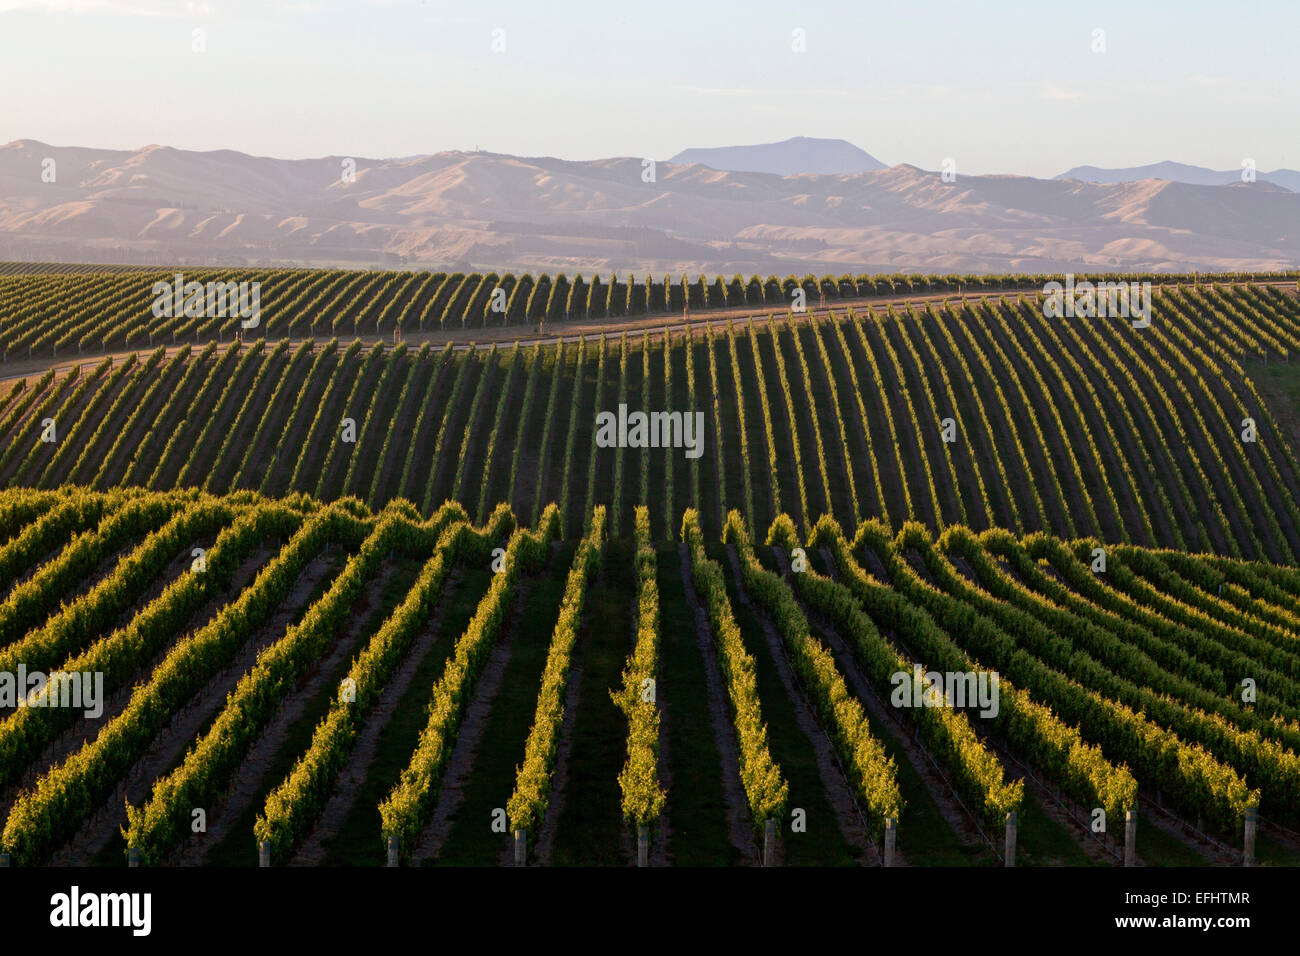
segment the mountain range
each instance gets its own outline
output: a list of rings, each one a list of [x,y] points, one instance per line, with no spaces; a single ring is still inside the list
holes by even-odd
[[[268,159],[230,150],[196,152],[155,145],[132,151],[58,147],[21,139],[0,148],[0,259],[49,259],[136,263],[473,267],[557,272],[758,273],[937,271],[1203,270],[1292,268],[1300,258],[1300,194],[1266,181],[1213,185],[1146,179],[1135,182],[1089,182],[1077,177],[1048,180],[1019,176],[963,176],[946,183],[939,174],[905,164],[853,172],[794,174],[723,170],[698,162],[658,162],[649,177],[643,159],[627,157],[580,161],[456,151],[392,160],[334,156],[303,160]],[[817,161],[880,165],[866,153],[819,149],[819,140],[794,140],[767,150],[713,153],[714,162],[792,162],[800,150]]]

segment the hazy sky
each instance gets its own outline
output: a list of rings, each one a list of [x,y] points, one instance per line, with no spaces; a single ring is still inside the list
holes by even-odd
[[[1010,172],[1050,177],[1077,163],[1124,167],[1169,159],[1234,170],[1249,156],[1264,170],[1300,164],[1300,1],[1055,2],[1051,0],[820,2],[628,0],[445,3],[434,0],[207,0],[0,0],[0,143],[26,137],[56,144],[132,149],[155,142],[190,149],[231,148],[262,155],[391,157],[474,147],[500,152],[581,159],[618,155],[665,158],[686,147],[766,142],[798,135],[846,138],[888,164],[908,162],[933,170],[950,156],[961,173]],[[195,29],[204,30],[205,52],[192,51]],[[1105,52],[1093,51],[1096,29],[1104,30]],[[796,53],[794,30],[803,30],[807,49]]]

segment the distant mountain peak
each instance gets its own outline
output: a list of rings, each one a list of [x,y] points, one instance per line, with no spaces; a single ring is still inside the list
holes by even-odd
[[[1137,182],[1143,180],[1162,180],[1193,185],[1229,185],[1240,184],[1253,185],[1242,180],[1240,169],[1219,171],[1204,167],[1167,160],[1142,166],[1122,168],[1106,168],[1088,165],[1076,166],[1057,176],[1056,179],[1071,179],[1084,182],[1108,184]],[[1271,183],[1294,192],[1300,192],[1300,170],[1278,169],[1272,171],[1256,170],[1255,181]]]
[[[798,136],[780,142],[754,145],[686,149],[672,157],[668,162],[676,164],[699,164],[722,171],[767,173],[782,176],[809,174],[832,175],[850,175],[884,169],[886,165],[858,147],[842,139],[830,139]]]

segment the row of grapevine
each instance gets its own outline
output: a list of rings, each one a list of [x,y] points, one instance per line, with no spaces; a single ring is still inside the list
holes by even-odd
[[[587,534],[578,545],[566,583],[541,679],[534,717],[525,745],[524,758],[517,771],[514,789],[506,805],[507,814],[513,831],[536,831],[545,815],[548,804],[573,650],[577,639],[589,580],[599,564],[601,547],[605,535],[606,515],[604,506],[597,506],[592,516]]]
[[[740,774],[753,824],[758,829],[764,828],[767,820],[779,818],[783,813],[788,795],[788,785],[770,752],[758,694],[754,659],[746,648],[731,608],[721,567],[706,555],[697,513],[689,509],[683,515],[682,536],[690,556],[691,572],[695,588],[707,610],[733,720],[739,752]]]
[[[572,380],[571,398],[561,471],[563,477],[561,496],[559,507],[563,527],[568,528],[571,478],[573,474],[573,462],[578,422],[581,406],[583,387],[585,379],[586,339],[582,338],[578,343],[575,361],[575,370]],[[541,473],[539,471],[539,492],[536,500],[540,502]],[[557,355],[557,367],[561,361]],[[603,339],[602,341],[602,361],[603,359]]]
[[[596,389],[592,409],[601,410],[607,408],[603,403],[603,390],[605,386],[605,372],[608,347],[607,336],[602,334],[598,351],[596,377]],[[588,461],[585,502],[582,513],[586,521],[592,516],[596,500],[596,485],[597,467],[599,456],[592,451],[588,455]],[[571,473],[567,465],[564,471],[566,484],[571,478]],[[588,526],[584,523],[582,527],[584,535]],[[576,417],[570,427],[576,427],[577,423]],[[615,451],[616,460],[620,451]],[[575,413],[579,410],[575,407]]]
[[[554,431],[559,394],[561,390],[566,359],[565,346],[561,341],[551,356],[554,362],[543,419],[543,426],[540,440],[535,480],[535,491],[528,514],[534,521],[541,512],[541,504],[548,468],[548,459],[551,455],[551,437]],[[512,475],[510,486],[512,490],[516,487],[517,467],[525,422],[521,419],[516,451],[516,469]],[[543,358],[539,349],[533,360],[539,367]],[[573,391],[576,397],[579,390],[575,387]],[[565,463],[565,475],[568,470]]]
[[[610,533],[614,537],[620,537],[619,518],[622,508],[625,463],[628,456],[622,442],[614,449],[614,463],[611,493],[611,508],[612,516]],[[620,340],[618,381],[614,408],[627,404],[628,394],[628,339],[625,333]],[[593,462],[597,458],[593,454]]]
[[[728,322],[726,332],[727,347],[730,359],[730,370],[732,385],[735,390],[735,413],[738,424],[736,432],[739,439],[739,448],[746,514],[752,514],[754,498],[752,484],[754,451],[749,448],[745,406],[745,397],[733,323]],[[774,450],[770,446],[770,415],[763,390],[765,386],[760,373],[754,377],[764,418],[765,431],[769,444],[766,448],[772,507],[779,510],[780,494],[776,470]],[[710,380],[714,387],[715,399],[715,429],[718,443],[722,441],[723,431],[717,399],[717,369],[715,361],[710,367]],[[712,363],[715,355],[710,334],[709,351]]]
[[[611,692],[611,696],[628,721],[627,758],[619,777],[624,819],[634,827],[648,827],[658,819],[666,800],[658,767],[660,719],[656,690],[659,664],[660,612],[656,554],[652,542],[648,509],[640,505],[635,512],[637,592],[636,636],[633,650],[624,669],[621,690]]]

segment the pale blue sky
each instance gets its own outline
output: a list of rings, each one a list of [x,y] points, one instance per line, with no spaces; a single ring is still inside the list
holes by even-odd
[[[473,148],[578,159],[623,155],[665,158],[686,147],[774,141],[796,135],[845,138],[889,164],[905,161],[931,169],[953,156],[959,172],[1055,175],[1073,164],[1136,165],[1168,159],[1234,170],[1248,156],[1263,170],[1300,166],[1300,4],[1297,0],[1063,3],[1046,0],[971,2],[675,2],[579,2],[267,0],[0,0],[0,142],[26,137],[62,145],[133,148],[153,143],[296,158],[330,154],[379,157]],[[192,29],[206,29],[206,53],[191,52]],[[794,29],[806,30],[806,53],[791,51]],[[1092,52],[1094,28],[1105,29],[1106,52]],[[491,50],[495,29],[504,30],[505,52]]]

